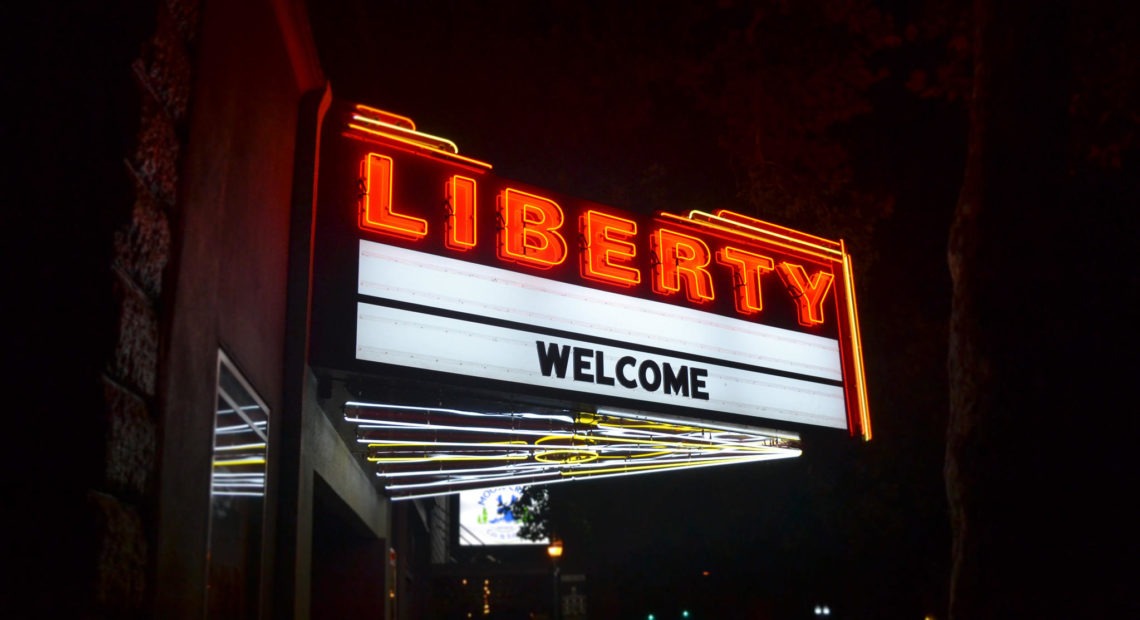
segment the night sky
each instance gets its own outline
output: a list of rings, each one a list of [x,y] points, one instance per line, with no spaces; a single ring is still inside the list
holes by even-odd
[[[497,176],[641,213],[726,208],[846,243],[854,258],[874,439],[866,444],[834,430],[802,430],[804,456],[788,461],[552,485],[567,572],[586,574],[592,618],[675,618],[686,607],[698,618],[811,618],[814,605],[827,604],[836,618],[947,618],[951,565],[951,525],[944,470],[951,405],[979,396],[991,424],[979,441],[962,449],[975,531],[972,582],[961,617],[1114,617],[1140,617],[1135,448],[1140,429],[1135,386],[1140,367],[1135,248],[1140,219],[1140,13],[1116,0],[1050,2],[991,0],[549,0],[308,0],[313,32],[334,96],[413,117],[421,130],[454,140],[464,154],[492,163]],[[121,96],[138,88],[129,68],[154,16],[130,3],[37,3],[36,18],[7,40],[3,83],[16,110],[3,130],[6,143],[34,145],[7,164],[5,230],[14,231],[15,331],[18,400],[12,437],[47,437],[67,458],[43,458],[40,442],[16,441],[17,511],[39,529],[53,513],[64,521],[50,536],[67,557],[81,563],[91,555],[70,549],[73,512],[101,472],[73,464],[99,462],[107,443],[90,441],[102,422],[79,415],[105,396],[101,384],[68,384],[104,372],[114,335],[99,330],[116,319],[108,271],[116,228],[133,193],[121,159],[140,113]],[[982,346],[1000,368],[978,380],[991,394],[947,385],[952,292],[946,247],[968,160],[968,106],[974,75],[971,5],[1002,14],[1004,33],[1053,33],[1043,44],[1018,39],[987,57],[1012,77],[996,134],[978,191],[992,219],[978,226],[987,264],[968,273],[991,298],[972,301],[981,326],[955,342]],[[56,559],[28,537],[57,583]],[[968,380],[991,369],[965,368]],[[537,548],[531,561],[548,566]]]
[[[551,491],[574,511],[566,530],[566,564],[589,574],[592,610],[601,618],[656,610],[660,619],[687,605],[712,617],[807,617],[817,603],[829,603],[836,617],[917,618],[945,611],[950,544],[942,470],[947,404],[945,369],[950,283],[945,260],[946,239],[965,160],[966,110],[961,98],[964,44],[951,6],[934,15],[894,2],[890,14],[823,2],[834,10],[725,2],[667,3],[550,2],[314,2],[314,30],[334,95],[411,116],[422,131],[453,139],[464,154],[494,163],[496,174],[633,211],[729,208],[847,242],[856,262],[875,437],[867,445],[834,430],[803,433],[805,455],[793,461],[557,485]]]

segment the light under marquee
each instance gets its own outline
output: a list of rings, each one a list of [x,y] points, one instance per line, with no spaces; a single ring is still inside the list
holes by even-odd
[[[620,476],[799,457],[799,435],[739,425],[719,424],[668,416],[604,409],[597,412],[483,412],[431,407],[351,401],[344,405],[345,419],[357,427],[357,443],[364,448],[367,461],[373,463],[385,491],[396,500],[447,494],[465,490],[509,485],[563,482],[578,479]]]

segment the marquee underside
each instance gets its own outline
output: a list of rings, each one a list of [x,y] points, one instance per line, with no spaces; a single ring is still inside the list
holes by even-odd
[[[516,484],[547,484],[583,478],[622,476],[798,457],[801,453],[798,434],[739,425],[722,424],[642,412],[602,409],[596,412],[560,411],[524,412],[475,411],[374,402],[348,401],[343,407],[345,420],[357,427],[357,442],[366,460],[373,464],[384,491],[395,500],[449,494],[464,490]]]

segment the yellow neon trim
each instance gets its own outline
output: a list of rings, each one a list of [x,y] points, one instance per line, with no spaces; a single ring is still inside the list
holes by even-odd
[[[566,471],[560,472],[563,477],[569,477],[595,475],[609,473],[626,473],[640,471],[650,471],[660,469],[670,469],[709,465],[735,463],[735,462],[755,460],[755,457],[732,458],[709,460],[703,460],[695,462],[668,463],[652,465],[639,465],[601,469],[593,469],[582,471]]]
[[[218,460],[214,460],[213,465],[215,467],[243,465],[252,465],[265,464],[266,460],[265,457],[249,457],[245,458]]]
[[[696,441],[690,438],[666,439],[648,439],[628,437],[615,437],[602,435],[583,438],[583,443],[598,442],[622,443],[631,445],[667,449],[657,451],[664,454],[669,451],[690,452],[695,450],[717,452],[722,452],[726,450],[763,451],[771,446],[754,446],[747,444],[734,444],[712,443]]]
[[[490,163],[477,160],[436,148],[430,145],[387,133],[375,130],[355,124],[349,123],[348,127],[371,135],[417,147],[450,159],[454,159],[459,161],[488,169],[493,168]]]
[[[537,462],[544,463],[567,464],[575,465],[590,462],[598,460],[599,456],[597,453],[589,450],[573,449],[550,449],[540,452],[536,452],[534,457]],[[568,458],[551,458],[552,455],[568,455]]]
[[[713,224],[733,230],[739,234],[764,237],[764,241],[771,243],[779,243],[772,238],[780,239],[804,252],[808,252],[807,248],[817,250],[831,256],[831,260],[838,260],[842,252],[838,247],[839,243],[812,236],[829,244],[824,246],[773,231],[768,230],[698,210],[690,211],[690,221]]]
[[[356,104],[355,109],[372,113],[381,116],[385,116],[397,119],[406,122],[409,126],[411,130],[417,129],[414,122],[411,118],[376,108],[361,104]]]
[[[770,239],[759,239],[737,227],[728,227],[709,221],[688,218],[674,214],[666,213],[659,213],[658,217],[701,227],[706,227],[750,240],[754,243],[759,242],[785,248],[791,251],[800,253],[815,257],[821,260],[831,262],[841,262],[841,257],[837,254],[833,255],[828,251],[828,255],[820,254],[804,247]]]
[[[848,303],[848,321],[851,332],[850,338],[852,345],[853,364],[855,368],[855,386],[858,403],[860,424],[864,441],[870,441],[872,437],[871,424],[863,358],[862,357],[861,338],[853,279],[853,267],[850,257],[841,240],[841,246],[843,250],[843,263],[845,286]]]
[[[841,253],[838,242],[824,239],[810,235],[805,235],[824,242],[824,244],[813,243],[774,231],[754,226],[728,218],[698,210],[693,210],[688,213],[690,221],[719,225],[736,231],[740,234],[756,237],[764,237],[764,241],[776,243],[773,238],[780,239],[793,246],[797,246],[803,251],[808,251],[804,248],[811,248],[833,256],[837,259]],[[800,232],[782,227],[778,227],[794,232]]]
[[[401,127],[400,126],[357,114],[353,114],[352,119],[378,126],[384,129],[397,131],[400,134],[412,134],[408,139],[419,139],[427,142],[449,147],[450,152],[454,154],[458,154],[459,150],[457,145],[452,141],[442,137]]]
[[[529,458],[528,454],[516,455],[507,454],[505,455],[478,455],[462,456],[458,455],[442,456],[431,455],[423,457],[367,457],[366,460],[373,462],[439,462],[458,461],[460,462],[469,461],[506,460],[510,461],[517,460],[525,460]]]
[[[595,444],[605,442],[627,444],[637,447],[648,447],[686,452],[690,452],[694,450],[711,451],[722,451],[726,449],[745,450],[756,449],[758,448],[744,444],[731,444],[727,446],[721,443],[714,443],[696,440],[692,438],[678,437],[673,439],[665,438],[655,438],[617,437],[605,435],[576,436],[572,437],[552,435],[535,440],[536,446],[550,440],[567,439],[575,439],[584,445]],[[578,448],[572,445],[567,446],[559,445],[559,447]]]
[[[818,241],[828,247],[838,250],[841,248],[841,243],[834,240],[824,238],[798,230],[766,221],[733,211],[726,209],[719,209],[711,215],[743,225],[749,228],[755,228],[762,229],[769,227],[787,231],[796,235],[801,235]],[[702,213],[706,213],[699,210],[694,210],[691,212]],[[726,217],[725,214],[731,214]]]
[[[261,443],[255,443],[220,446],[215,446],[214,451],[216,452],[233,451],[266,449],[267,444],[263,442]]]
[[[704,430],[703,428],[664,422],[648,420],[634,420],[627,423],[616,422],[610,420],[621,420],[614,418],[608,418],[604,416],[598,416],[599,420],[594,425],[601,427],[623,428],[640,429],[655,429],[699,432]]]
[[[529,447],[532,445],[524,440],[508,440],[499,442],[443,442],[446,443],[461,443],[469,446],[473,448],[477,446],[497,447],[514,446],[522,446]],[[412,441],[399,443],[381,442],[370,442],[365,445],[369,448],[396,447],[437,446],[440,442],[413,442]]]

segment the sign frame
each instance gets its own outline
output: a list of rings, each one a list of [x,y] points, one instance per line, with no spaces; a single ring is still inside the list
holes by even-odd
[[[871,433],[850,257],[842,244],[724,210],[641,216],[493,175],[490,164],[460,155],[452,142],[416,131],[410,120],[359,105],[334,104],[327,119],[320,149],[314,263],[313,319],[310,362],[322,372],[334,376],[409,378],[453,386],[466,386],[597,406],[614,406],[765,426],[846,428],[852,435],[870,439]],[[394,263],[419,253],[437,271],[464,264],[488,278],[550,284],[603,299],[626,299],[635,308],[655,307],[689,317],[704,317],[730,324],[758,325],[758,313],[787,333],[813,338],[812,328],[834,341],[838,359],[821,384],[841,391],[843,418],[826,420],[761,411],[746,412],[684,396],[687,400],[648,400],[638,394],[588,389],[584,382],[571,380],[560,386],[485,373],[467,373],[416,358],[361,354],[361,348],[395,342],[392,329],[361,343],[361,316],[407,318],[428,308],[440,334],[455,333],[454,321],[492,314],[425,302],[431,287],[402,296],[392,293],[408,282],[388,282],[376,287],[377,263],[365,255],[387,247],[386,259]],[[534,348],[536,364],[543,363],[541,345],[572,358],[560,379],[581,373],[585,358],[596,389],[599,376],[614,380],[614,369],[599,365],[604,348],[622,340],[593,332],[587,340],[574,339],[575,330],[543,325]],[[554,204],[564,217],[564,249],[528,229],[505,237],[554,213],[545,205]],[[818,306],[827,316],[814,318],[801,302],[826,271],[829,287]],[[717,244],[707,267],[685,268],[685,261],[702,252],[692,240]],[[520,326],[516,316],[492,316],[491,340]],[[689,354],[670,363],[700,373],[699,363],[716,362],[718,356]],[[718,274],[713,288],[732,290],[714,299],[698,290],[707,274]],[[769,264],[729,249],[776,249]],[[666,355],[674,350],[642,341],[637,344],[645,355]],[[661,258],[671,250],[675,265],[672,282],[662,275]],[[707,394],[691,375],[685,379],[689,394]],[[455,223],[465,208],[473,215],[468,229]],[[795,369],[761,366],[768,371],[796,376]],[[749,273],[759,278],[752,288],[742,282]],[[791,291],[792,301],[778,299],[780,288]],[[748,300],[741,290],[751,288],[758,299]],[[641,388],[657,381],[650,370]],[[622,360],[622,353],[614,349],[610,359]],[[589,226],[602,221],[601,234]],[[524,205],[510,213],[510,204]],[[632,378],[628,364],[623,378]]]

